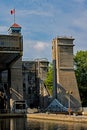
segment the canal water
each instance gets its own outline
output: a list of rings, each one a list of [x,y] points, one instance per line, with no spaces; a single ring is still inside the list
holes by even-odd
[[[85,123],[76,123],[72,122],[74,123],[65,122],[61,121],[63,122],[56,121],[40,120],[39,119],[35,120],[34,119],[32,120],[28,118],[29,119],[23,118],[10,118],[8,119],[0,119],[0,130],[87,130],[87,124]]]

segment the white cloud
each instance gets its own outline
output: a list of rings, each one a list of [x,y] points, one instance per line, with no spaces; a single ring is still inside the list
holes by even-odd
[[[42,51],[46,49],[48,46],[49,48],[49,44],[44,42],[37,41],[37,42],[34,46],[33,48],[37,51]]]
[[[51,58],[51,52],[52,44],[48,41],[49,42],[44,42],[44,40],[40,41],[35,41],[37,40],[33,41],[35,40],[27,40],[27,42],[25,38],[23,44],[23,46],[24,50],[23,48],[23,56],[24,58],[27,57],[27,59],[31,59],[42,58],[46,58],[50,60]]]
[[[28,50],[32,48],[34,51],[38,51],[39,52],[43,51],[47,48],[49,48],[50,44],[46,42],[39,41],[29,40],[25,40],[23,44],[24,45],[24,49],[25,53],[26,51],[30,52]]]
[[[29,40],[25,40],[23,44],[23,57],[25,58],[26,56],[27,59],[32,58],[32,59],[39,58],[44,58],[42,57],[48,58],[49,55],[52,55],[50,54],[51,52],[51,44],[46,42],[39,41]]]

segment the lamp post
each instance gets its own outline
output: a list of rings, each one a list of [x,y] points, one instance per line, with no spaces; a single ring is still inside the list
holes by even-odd
[[[73,92],[71,91],[66,91],[66,92],[68,95],[68,110],[70,116],[71,114],[71,103],[70,105],[71,96]]]

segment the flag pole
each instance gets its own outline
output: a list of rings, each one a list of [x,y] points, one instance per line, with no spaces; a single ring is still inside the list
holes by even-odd
[[[15,22],[15,7],[14,9],[14,24]]]
[[[13,18],[14,24],[15,22],[15,8],[10,11],[12,16],[13,15],[14,15]]]

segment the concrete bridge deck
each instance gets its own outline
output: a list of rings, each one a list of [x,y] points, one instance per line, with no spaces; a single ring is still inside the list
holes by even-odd
[[[11,65],[11,63],[12,63],[18,59],[18,58],[22,56],[23,47],[22,36],[18,36],[6,35],[0,35],[0,70],[7,69],[8,69],[9,65]]]

